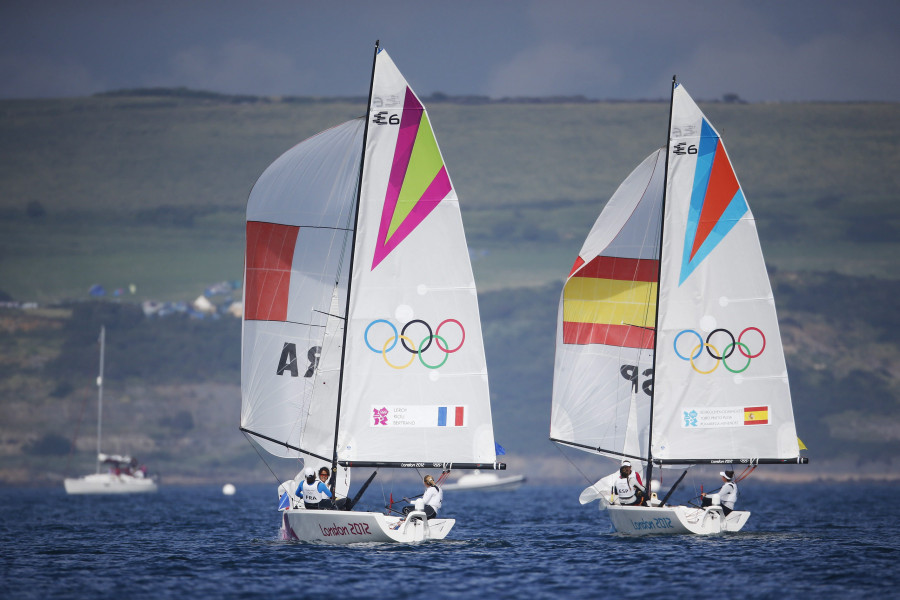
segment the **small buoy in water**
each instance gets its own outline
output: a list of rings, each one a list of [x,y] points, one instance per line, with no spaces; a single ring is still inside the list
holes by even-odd
[[[236,490],[235,486],[229,483],[224,485],[222,489],[222,493],[225,495],[230,496],[235,494]]]

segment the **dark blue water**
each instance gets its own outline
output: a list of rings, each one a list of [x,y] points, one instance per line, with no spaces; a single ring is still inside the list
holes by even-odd
[[[545,490],[527,486],[513,493],[446,493],[444,515],[459,519],[447,540],[416,545],[383,545],[336,547],[279,541],[274,486],[240,487],[234,497],[223,496],[219,487],[162,487],[157,495],[130,497],[69,497],[61,490],[0,489],[0,596],[11,598],[446,598],[578,598],[661,597],[792,598],[896,597],[900,576],[900,524],[897,485],[855,484],[778,485],[747,482],[741,488],[741,506],[754,513],[742,532],[712,537],[685,536],[629,538],[609,533],[609,519],[593,505],[580,506],[576,499],[582,487],[560,487],[549,500]],[[383,494],[373,486],[367,499],[375,506]]]

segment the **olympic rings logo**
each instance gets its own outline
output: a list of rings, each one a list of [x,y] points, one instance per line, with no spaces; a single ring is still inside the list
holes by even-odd
[[[455,319],[445,319],[433,330],[428,323],[420,319],[415,319],[406,323],[399,332],[394,324],[385,319],[375,319],[367,326],[364,333],[364,341],[369,350],[377,354],[381,354],[386,364],[394,369],[401,370],[410,366],[417,357],[423,366],[429,369],[438,369],[446,363],[450,355],[460,350],[465,342],[465,330],[461,322]],[[391,328],[393,335],[387,338],[379,350],[369,342],[369,330],[377,324],[385,324]],[[440,335],[441,329],[448,324],[454,324],[460,329],[461,339],[456,347],[450,348],[446,339]],[[394,364],[388,358],[388,353],[397,346],[398,341],[411,356],[405,364]],[[427,334],[419,343],[417,348],[414,340],[406,335],[408,329],[415,324],[422,324],[427,330]],[[424,359],[424,354],[433,344],[444,354],[443,360],[436,364],[430,364]]]
[[[759,328],[750,326],[744,329],[736,339],[732,333],[726,329],[721,328],[713,330],[705,339],[693,329],[685,329],[676,335],[673,344],[676,355],[683,360],[690,362],[693,369],[698,373],[706,375],[715,371],[721,363],[729,371],[736,374],[744,372],[750,365],[752,359],[760,356],[766,348],[766,337]],[[686,334],[691,334],[697,337],[698,343],[691,351],[688,356],[684,356],[679,350],[679,339]],[[750,331],[758,333],[761,338],[762,343],[758,352],[752,353],[748,344],[742,342],[743,336]],[[714,366],[708,370],[700,370],[694,361],[699,358],[704,349],[714,360]],[[730,343],[724,347],[722,353],[711,343],[712,337],[718,333],[725,333],[730,339]],[[732,368],[727,361],[734,353],[735,349],[746,359],[746,363],[740,368]]]

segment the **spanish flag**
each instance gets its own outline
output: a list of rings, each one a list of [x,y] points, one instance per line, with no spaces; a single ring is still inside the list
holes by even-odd
[[[757,425],[768,424],[768,406],[760,406],[758,407],[750,407],[744,408],[744,425]]]
[[[563,344],[601,344],[623,347],[653,349],[659,260],[650,259],[637,259],[603,256],[597,256],[587,264],[580,256],[573,267],[563,292]]]

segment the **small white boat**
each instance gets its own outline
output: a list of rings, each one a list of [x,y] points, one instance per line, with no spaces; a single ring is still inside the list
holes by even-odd
[[[156,492],[158,488],[157,483],[152,477],[147,476],[144,470],[136,464],[135,460],[129,457],[107,456],[101,453],[98,457],[98,465],[102,468],[107,468],[107,472],[100,472],[77,478],[65,478],[64,485],[66,492],[71,495],[86,494],[122,494]]]
[[[521,487],[526,481],[525,475],[518,475],[502,477],[495,473],[490,472],[485,473],[475,469],[473,473],[462,476],[453,483],[444,484],[441,488],[445,491],[466,491],[470,490],[475,491],[513,491]]]
[[[277,457],[302,459],[306,468],[326,466],[337,475],[330,491],[336,497],[347,496],[351,468],[396,468],[421,470],[504,469],[496,460],[487,372],[477,297],[458,201],[426,110],[387,53],[376,44],[367,115],[317,134],[286,152],[264,171],[251,191],[247,206],[242,343],[242,395],[241,430],[265,451]],[[345,500],[348,510],[306,510],[295,494],[298,480],[279,485],[280,517],[283,539],[342,544],[360,542],[416,542],[445,538],[456,521],[415,511],[405,518],[377,512],[352,510],[361,495]]]
[[[645,466],[644,481],[651,483],[655,468],[688,468],[699,464],[740,465],[748,472],[760,464],[806,464],[809,459],[801,457],[775,304],[753,217],[720,136],[683,87],[673,80],[668,144],[647,157],[620,185],[595,222],[568,276],[559,304],[550,440],[579,450]],[[672,488],[662,500],[651,499],[651,507],[607,506],[614,530],[631,535],[684,533],[703,534],[740,531],[751,513],[733,510],[726,518],[721,507],[666,506]],[[609,495],[608,476],[582,492],[582,505]]]
[[[153,478],[147,475],[146,470],[137,460],[129,456],[107,455],[101,452],[101,442],[105,341],[105,327],[101,326],[100,337],[100,351],[99,374],[97,378],[98,392],[97,457],[97,472],[80,478],[64,478],[64,488],[69,495],[87,494],[120,494],[157,492],[157,483]]]

